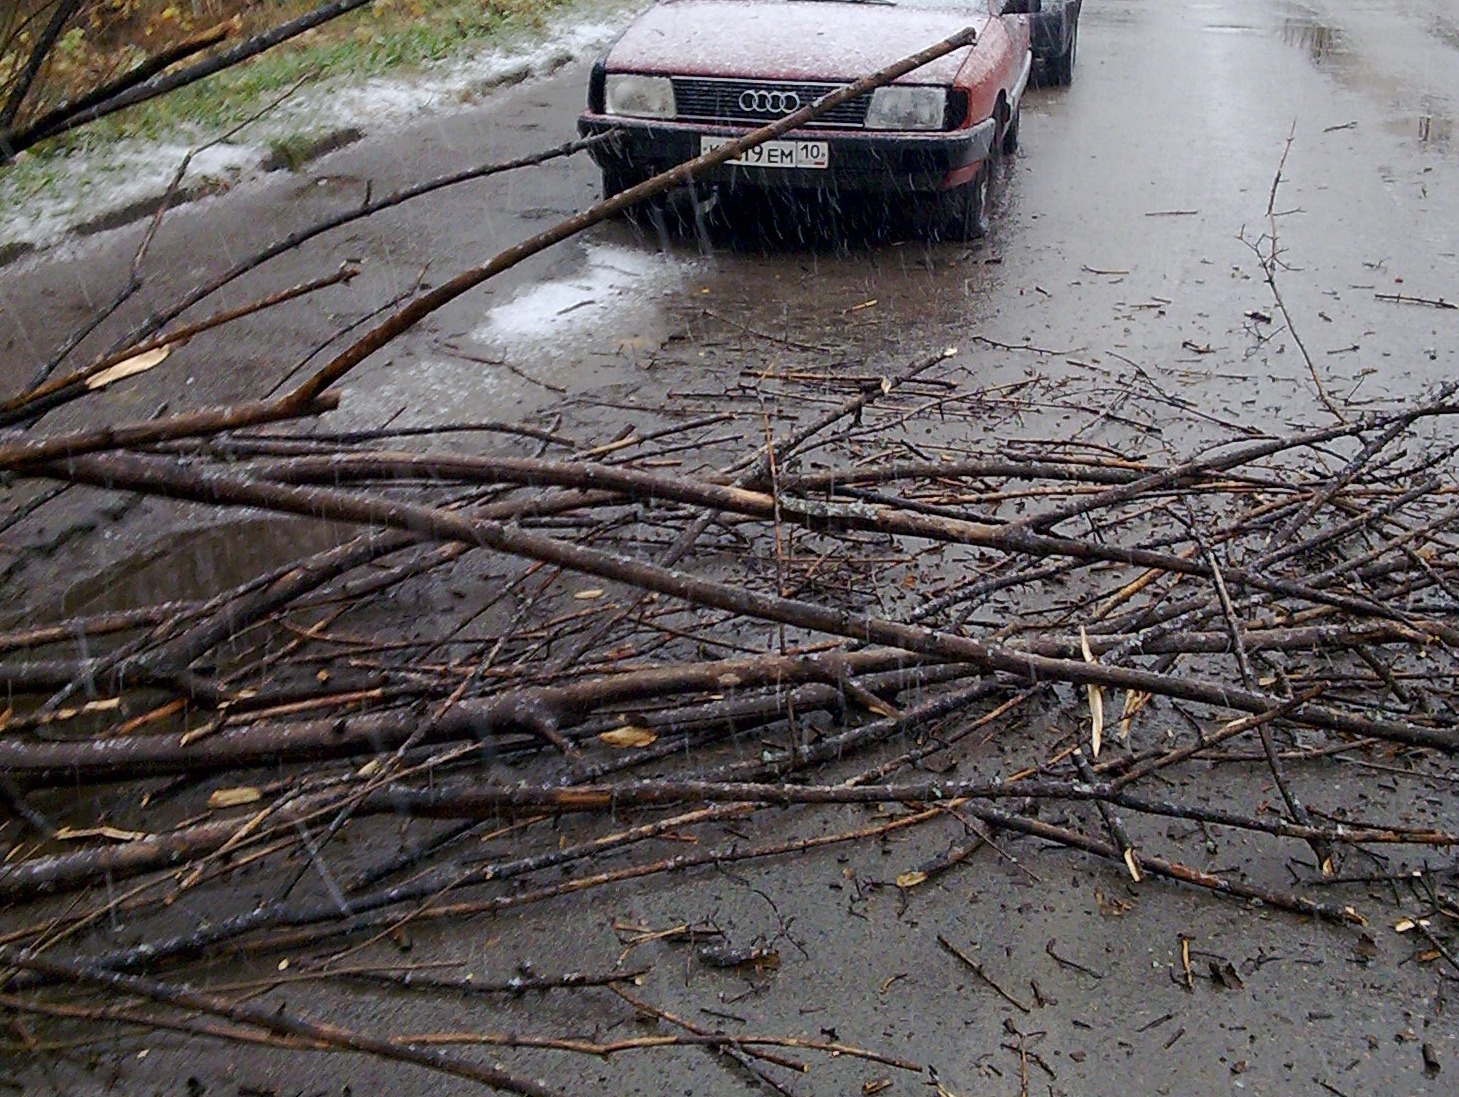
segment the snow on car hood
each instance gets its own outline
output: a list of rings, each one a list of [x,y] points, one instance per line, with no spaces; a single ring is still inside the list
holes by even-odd
[[[763,77],[802,80],[854,80],[933,45],[970,25],[982,31],[989,18],[986,8],[940,9],[831,0],[664,0],[634,22],[609,52],[609,70],[697,76]],[[909,83],[949,83],[967,56],[967,50],[958,50],[902,78]]]

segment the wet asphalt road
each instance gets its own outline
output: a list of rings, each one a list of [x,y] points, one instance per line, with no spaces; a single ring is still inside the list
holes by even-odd
[[[666,241],[622,223],[599,226],[453,303],[357,371],[344,385],[338,427],[554,414],[565,401],[602,412],[592,432],[684,393],[707,394],[739,382],[724,371],[827,368],[885,371],[941,346],[959,347],[956,367],[967,381],[996,388],[1032,375],[1069,381],[1067,402],[998,429],[1061,436],[1068,416],[1097,405],[1107,418],[1076,428],[1092,440],[1185,452],[1246,429],[1273,429],[1325,415],[1317,389],[1354,407],[1412,392],[1455,371],[1452,314],[1378,299],[1380,293],[1459,298],[1459,163],[1453,138],[1459,21],[1441,0],[1307,4],[1225,0],[1194,4],[1093,0],[1083,20],[1079,69],[1072,88],[1034,90],[1024,106],[1023,149],[1000,168],[991,238],[973,248],[909,240],[873,206],[840,220],[781,216],[768,230],[759,209],[722,209],[706,237],[683,231]],[[344,324],[355,323],[414,285],[435,283],[594,201],[597,172],[584,156],[445,192],[321,238],[227,288],[210,307],[230,307],[356,261],[363,273],[349,285],[194,341],[146,376],[47,422],[58,427],[254,397],[271,390]],[[145,258],[143,291],[84,346],[98,349],[139,315],[296,226],[424,178],[538,150],[572,137],[587,72],[571,64],[551,76],[502,90],[478,105],[362,141],[296,174],[280,173],[170,214]],[[14,392],[70,331],[123,285],[143,228],[139,224],[0,268],[0,388]],[[1135,392],[1186,412],[1165,423],[1128,422],[1118,409]],[[1278,243],[1278,286],[1302,346],[1286,330],[1257,258]],[[799,394],[769,385],[757,395],[790,416]]]
[[[803,393],[773,379],[788,368],[884,372],[942,346],[958,346],[954,375],[992,390],[1040,376],[1051,398],[986,425],[963,422],[927,444],[956,448],[958,432],[1083,438],[1128,452],[1189,452],[1245,431],[1327,421],[1317,388],[1355,408],[1410,393],[1456,373],[1459,313],[1381,300],[1379,293],[1459,299],[1459,16],[1442,0],[1348,2],[1087,0],[1074,86],[1032,92],[1024,108],[1022,149],[999,173],[991,238],[979,246],[926,245],[866,224],[781,225],[778,241],[734,209],[702,239],[684,232],[666,242],[621,222],[597,228],[448,307],[348,379],[336,427],[553,416],[587,434],[649,423],[666,407],[749,386],[777,414],[794,415]],[[781,909],[685,881],[615,894],[613,914],[654,925],[713,912],[744,939],[775,931],[777,918],[792,917],[811,954],[787,984],[739,1007],[767,1031],[839,1026],[860,1041],[936,1064],[955,1093],[1019,1093],[1017,1078],[988,1070],[989,1050],[1008,1039],[978,988],[951,976],[927,937],[978,939],[997,971],[1030,970],[1064,1002],[1039,1013],[1057,1079],[1033,1078],[1064,1093],[1450,1093],[1459,1056],[1453,1015],[1433,1006],[1434,983],[1391,948],[1370,969],[1335,932],[1167,890],[1120,918],[1101,915],[1080,876],[1033,884],[1011,865],[928,898],[910,920],[864,919],[839,887],[845,871],[887,875],[884,859],[864,849],[851,864],[780,864],[755,876]],[[232,305],[358,259],[363,272],[349,287],[183,347],[166,364],[98,403],[124,417],[252,397],[272,389],[323,338],[423,280],[434,283],[593,201],[597,174],[582,158],[416,203],[305,248],[226,292]],[[169,216],[148,257],[143,308],[317,215],[423,177],[532,151],[571,137],[587,71],[577,64],[458,113],[364,140],[295,175],[281,174]],[[136,226],[0,269],[0,386],[11,392],[74,324],[117,291],[141,233]],[[1246,995],[1184,992],[1166,974],[1179,932],[1260,964]],[[556,925],[517,919],[503,948],[523,957],[602,954],[602,916]],[[51,556],[46,567],[110,566],[156,539],[158,506],[132,511],[108,558]],[[639,1093],[741,1092],[733,1073],[659,1075],[660,1060],[639,1077]],[[1257,258],[1276,229],[1279,289],[1312,366],[1283,323]],[[6,601],[39,601],[54,577],[40,561],[17,569]],[[1051,937],[1106,978],[1092,982],[1041,959]],[[805,1092],[852,1092],[878,1072],[843,1067]],[[1434,1043],[1445,1072],[1425,1076],[1415,1039]],[[55,416],[55,426],[81,424],[92,406]],[[175,1079],[161,1054],[140,1070]]]
[[[723,321],[882,365],[946,344],[959,345],[975,373],[1008,365],[974,337],[1045,348],[1039,368],[1067,369],[1072,358],[1118,377],[1135,367],[1178,370],[1186,396],[1264,426],[1313,411],[1313,381],[1291,342],[1246,313],[1274,311],[1250,243],[1261,245],[1272,181],[1292,135],[1276,203],[1283,297],[1329,391],[1361,403],[1454,372],[1448,316],[1375,300],[1375,292],[1459,297],[1454,96],[1459,20],[1441,0],[1303,5],[1236,0],[1181,5],[1093,0],[1084,20],[1080,66],[1073,88],[1033,91],[1025,108],[1022,151],[1002,170],[991,239],[974,249],[897,240],[872,209],[843,223],[779,224],[784,243],[762,237],[754,210],[725,210],[707,243],[682,234],[666,248],[621,224],[601,226],[456,303],[345,385],[345,416],[362,425],[405,408],[412,418],[489,407],[541,408],[550,391],[450,354],[450,345],[506,360],[576,390],[626,381],[704,319],[699,305]],[[359,259],[365,271],[351,286],[219,340],[197,340],[118,402],[120,412],[149,412],[160,397],[196,405],[260,394],[340,319],[353,319],[418,280],[438,281],[595,199],[595,169],[582,157],[417,202],[292,254],[226,295],[230,304]],[[144,298],[158,302],[285,230],[373,194],[482,160],[515,157],[571,137],[586,72],[571,65],[549,78],[505,90],[478,107],[366,140],[295,175],[281,173],[172,215],[148,255]],[[0,271],[0,383],[12,390],[85,311],[115,293],[141,233],[138,225]]]

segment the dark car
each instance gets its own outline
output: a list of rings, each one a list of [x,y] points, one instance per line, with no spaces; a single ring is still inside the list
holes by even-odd
[[[1072,83],[1077,49],[1078,21],[1083,0],[1033,0],[1030,27],[1032,49],[1041,66],[1044,77],[1049,83],[1066,86]]]
[[[619,130],[619,139],[593,148],[608,196],[785,116],[822,96],[972,26],[977,40],[880,88],[841,104],[815,121],[705,172],[700,182],[720,187],[892,194],[925,204],[932,214],[935,234],[967,239],[984,233],[989,158],[1017,148],[1021,100],[1032,70],[1028,9],[1036,0],[662,0],[632,23],[594,69],[579,130],[585,135]]]

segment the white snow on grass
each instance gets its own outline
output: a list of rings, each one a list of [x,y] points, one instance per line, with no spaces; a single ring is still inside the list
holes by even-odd
[[[357,86],[339,86],[299,98],[297,105],[286,106],[280,117],[307,121],[322,130],[347,124],[379,129],[429,111],[450,109],[498,86],[549,73],[572,61],[590,58],[602,51],[621,28],[631,9],[620,9],[618,17],[582,22],[581,12],[572,23],[564,20],[546,29],[546,41],[514,49],[485,51],[477,56],[441,62],[422,73],[404,77],[383,76]]]
[[[0,207],[6,210],[5,220],[0,225],[0,245],[23,241],[40,247],[54,243],[71,229],[144,200],[158,198],[165,194],[190,150],[189,146],[172,143],[123,142],[103,150],[82,152],[48,164],[45,177],[24,190],[0,173]],[[210,182],[232,184],[260,166],[262,150],[246,145],[224,143],[196,152],[180,185],[184,192]]]
[[[340,78],[300,92],[228,141],[197,152],[181,185],[185,193],[212,183],[231,187],[260,174],[272,141],[325,134],[352,126],[368,134],[388,129],[425,113],[454,111],[500,86],[551,73],[568,62],[594,57],[606,47],[635,8],[594,2],[590,8],[569,9],[544,29],[539,39],[437,63],[402,75],[384,75],[353,85]],[[166,142],[120,141],[79,149],[62,159],[35,160],[24,155],[0,175],[0,247],[9,244],[52,245],[73,229],[138,202],[163,195],[190,149],[206,144],[211,135],[197,133]]]

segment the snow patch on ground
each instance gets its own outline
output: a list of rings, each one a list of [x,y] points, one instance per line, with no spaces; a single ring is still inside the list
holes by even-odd
[[[331,429],[362,429],[388,422],[397,428],[433,425],[456,416],[466,420],[489,418],[503,387],[503,369],[461,358],[428,356],[416,361],[391,365],[374,371],[367,380],[345,386],[341,409],[331,417]]]
[[[542,40],[441,62],[405,76],[387,75],[351,86],[338,81],[302,92],[225,142],[196,151],[180,187],[185,194],[212,185],[234,186],[260,174],[271,142],[354,127],[368,134],[384,130],[423,113],[448,111],[487,94],[494,88],[551,72],[571,61],[591,58],[604,49],[635,8],[594,4],[589,20],[584,10],[569,11],[547,26]],[[27,169],[0,173],[0,247],[11,244],[52,245],[71,230],[165,193],[190,149],[196,149],[210,138],[199,133],[194,144],[129,141],[110,143]]]
[[[471,337],[482,343],[502,347],[548,349],[551,344],[579,340],[588,329],[606,345],[637,332],[657,312],[659,299],[682,284],[692,266],[671,256],[607,244],[587,245],[583,263],[571,275],[531,285],[509,300],[488,310],[485,323]]]

